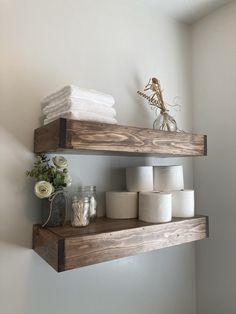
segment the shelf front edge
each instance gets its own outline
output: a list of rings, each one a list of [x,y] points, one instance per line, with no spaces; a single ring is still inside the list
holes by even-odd
[[[208,227],[208,217],[203,217],[188,219],[184,219],[179,221],[161,224],[154,224],[142,227],[99,234],[95,236],[91,236],[76,238],[67,238],[65,241],[65,270],[68,270],[76,268],[125,257],[132,256],[137,254],[164,248],[204,239],[209,236]]]
[[[68,236],[63,238],[55,232],[45,229],[40,228],[38,225],[34,226],[34,250],[54,268],[58,271],[62,271],[90,265],[129,256],[136,255],[136,254],[173,246],[207,238],[209,234],[208,216],[193,217],[195,218],[181,219],[163,224],[147,224],[134,228],[102,232],[94,234],[83,234],[79,236]]]
[[[65,150],[65,152],[73,150],[79,152],[91,153],[139,155],[152,155],[175,156],[202,156],[206,155],[207,151],[206,135],[201,135],[182,132],[167,132],[150,129],[101,123],[72,120],[61,118],[35,130],[35,141],[34,152],[37,153]]]
[[[50,265],[58,272],[64,271],[64,239],[59,237],[52,232],[44,228],[43,228],[39,225],[34,225],[33,228],[33,250]]]

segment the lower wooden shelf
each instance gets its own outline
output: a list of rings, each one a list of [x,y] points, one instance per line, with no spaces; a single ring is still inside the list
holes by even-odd
[[[43,228],[39,225],[34,225],[33,230],[33,249],[56,270],[59,272],[102,262],[116,259],[133,255],[140,253],[177,245],[207,238],[209,235],[208,216],[196,216],[196,217],[184,219],[174,218],[171,222],[162,224],[153,224],[142,222],[136,219],[120,220],[116,220],[104,218],[99,218],[88,226],[83,228],[74,228],[69,225],[61,227],[51,227]]]

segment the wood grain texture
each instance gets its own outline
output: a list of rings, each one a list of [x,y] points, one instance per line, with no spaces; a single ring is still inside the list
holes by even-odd
[[[60,271],[72,269],[115,259],[133,255],[140,253],[154,250],[203,239],[208,237],[208,217],[204,216],[193,217],[195,218],[181,219],[175,219],[171,222],[163,224],[152,224],[141,222],[136,219],[122,220],[115,220],[104,218],[99,218],[95,222],[84,228],[74,228],[68,225],[63,227],[47,228],[43,229],[38,226],[34,227],[34,232],[41,236],[34,236],[34,248],[36,252],[50,263],[56,270]],[[64,240],[63,245],[59,246],[55,246],[55,238],[58,242]],[[49,252],[51,247],[54,252]]]
[[[137,155],[153,155],[176,156],[201,156],[206,155],[206,136],[188,133],[167,132],[150,129],[99,123],[73,120],[63,119],[59,119],[41,128],[35,130],[35,153],[45,152],[49,151],[68,150],[83,151],[87,153],[96,152],[94,153]]]
[[[42,229],[39,225],[34,225],[33,228],[33,248],[38,255],[40,256],[57,271],[63,271],[64,269],[64,239],[56,235],[52,232],[51,231],[46,229]]]
[[[63,133],[61,130],[61,120],[59,119],[55,121],[54,121],[47,125],[37,129],[34,132],[34,152],[37,153],[50,151],[55,150],[55,151],[61,146],[60,139],[60,135],[61,137]]]

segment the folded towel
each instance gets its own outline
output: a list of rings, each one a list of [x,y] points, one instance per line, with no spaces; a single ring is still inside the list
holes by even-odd
[[[115,118],[116,114],[117,113],[112,110],[111,111],[107,110],[103,110],[99,108],[93,108],[93,110],[88,109],[90,108],[85,107],[85,108],[78,106],[70,106],[66,107],[62,107],[57,110],[54,110],[54,111],[47,114],[46,113],[46,118],[52,118],[55,116],[56,116],[70,112],[74,114],[81,113],[85,113],[83,114],[89,113],[87,114],[92,113],[96,114],[109,118]]]
[[[49,118],[53,115],[61,113],[62,111],[66,111],[70,110],[75,111],[91,112],[102,115],[114,118],[116,115],[116,111],[113,107],[109,107],[105,105],[99,104],[97,104],[91,101],[85,100],[80,100],[73,98],[68,98],[70,99],[62,99],[61,103],[57,101],[51,101],[50,104],[43,109],[43,113]]]
[[[113,97],[112,96],[98,91],[85,89],[73,85],[70,85],[66,86],[60,90],[46,97],[41,101],[42,105],[46,105],[50,103],[53,100],[55,100],[62,97],[69,97],[67,96],[74,97],[80,99],[92,100],[98,103],[105,104],[112,106],[114,105],[115,101]]]
[[[60,115],[52,117],[54,118],[47,119],[49,118],[44,119],[44,125],[57,119],[58,118],[65,118],[78,120],[83,121],[91,121],[105,123],[113,124],[117,124],[117,123],[116,119],[107,117],[93,113],[85,112],[87,113],[81,112],[77,112],[76,114],[71,112],[67,112],[67,113]]]
[[[78,115],[83,114],[84,117],[87,114],[96,114],[104,117],[105,118],[115,118],[114,113],[100,110],[85,110],[78,108],[61,108],[61,110],[52,112],[46,115],[46,118],[49,119],[60,116],[62,115],[72,113],[70,114]]]

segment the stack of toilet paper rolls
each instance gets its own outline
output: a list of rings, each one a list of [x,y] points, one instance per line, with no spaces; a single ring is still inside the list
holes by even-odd
[[[182,165],[173,165],[171,166],[153,166],[154,186],[154,191],[170,193],[172,198],[172,217],[178,217],[185,218],[194,216],[194,190],[184,190],[184,184],[183,169]]]
[[[127,191],[112,191],[106,192],[106,214],[108,218],[119,219],[138,218],[143,221],[154,223],[161,223],[171,221],[172,217],[190,217],[194,216],[194,190],[184,190],[183,167],[180,165],[174,166],[147,166],[126,168],[126,183]]]
[[[127,191],[112,191],[106,192],[106,217],[116,219],[121,219],[138,218],[138,192],[143,191],[153,191],[153,167],[147,166],[143,166],[141,167],[136,167],[126,168],[126,181]]]

